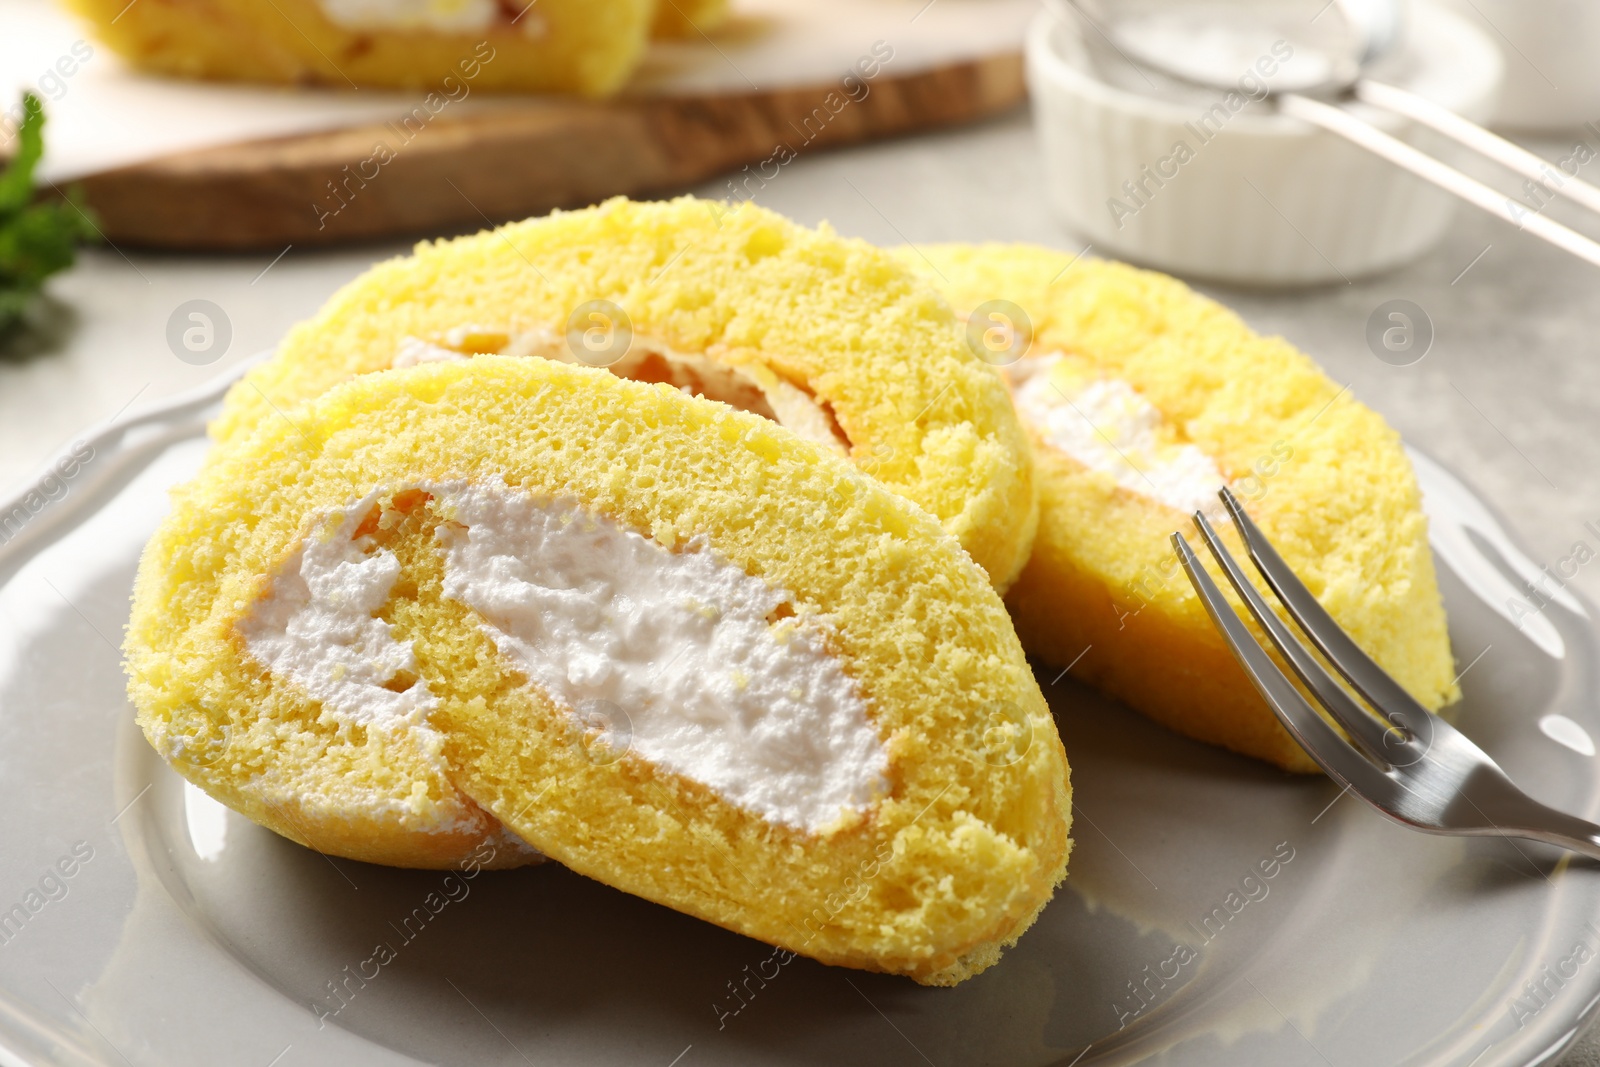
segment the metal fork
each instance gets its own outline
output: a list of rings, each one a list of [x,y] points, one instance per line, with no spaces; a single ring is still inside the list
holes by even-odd
[[[1549,807],[1524,794],[1487,753],[1447,722],[1424,708],[1355,644],[1296,577],[1228,488],[1219,495],[1254,565],[1301,631],[1370,708],[1354,698],[1282,621],[1248,579],[1203,513],[1196,512],[1193,519],[1204,541],[1258,624],[1327,714],[1348,734],[1348,740],[1322,717],[1258,641],[1203,566],[1181,532],[1171,536],[1180,561],[1212,619],[1268,705],[1303,748],[1332,779],[1388,817],[1415,830],[1445,835],[1504,836],[1534,839],[1600,859],[1600,826]]]

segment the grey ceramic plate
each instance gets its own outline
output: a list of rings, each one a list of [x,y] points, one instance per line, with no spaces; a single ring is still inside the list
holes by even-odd
[[[1391,825],[1323,780],[1296,778],[1180,739],[1066,681],[1043,677],[1072,760],[1078,808],[1070,877],[1042,918],[998,967],[952,991],[796,960],[780,967],[767,947],[584,880],[554,865],[460,880],[330,859],[276,838],[186,787],[144,744],[125,699],[117,649],[139,548],[166,508],[164,489],[193,471],[205,446],[199,428],[215,389],[86,438],[94,457],[41,482],[34,497],[0,504],[0,996],[0,1063],[214,1065],[583,1064],[1105,1065],[1146,1059],[1173,1064],[1506,1065],[1544,1062],[1571,1041],[1600,992],[1600,869],[1525,843],[1426,837]],[[1490,512],[1451,476],[1419,455],[1466,698],[1457,721],[1540,799],[1594,818],[1600,807],[1592,737],[1600,735],[1592,612],[1563,593],[1516,606],[1535,567],[1510,545]]]

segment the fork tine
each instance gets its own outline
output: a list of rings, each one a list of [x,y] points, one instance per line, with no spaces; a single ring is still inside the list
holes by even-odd
[[[1256,640],[1205,569],[1182,534],[1175,532],[1171,539],[1183,567],[1207,611],[1256,688],[1296,740],[1329,776],[1375,805],[1395,792],[1389,779],[1317,713]]]
[[[1387,764],[1393,746],[1404,743],[1397,734],[1351,697],[1309,652],[1270,607],[1250,582],[1202,512],[1196,512],[1193,519],[1204,541],[1252,615],[1297,674],[1336,721],[1369,756]]]
[[[1424,733],[1429,712],[1352,641],[1286,564],[1229,489],[1223,488],[1219,494],[1255,565],[1297,625],[1328,660],[1370,704],[1384,711],[1389,720],[1406,728],[1411,734]]]

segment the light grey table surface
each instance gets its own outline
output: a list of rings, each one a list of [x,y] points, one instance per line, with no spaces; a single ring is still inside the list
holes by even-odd
[[[1507,226],[1464,208],[1444,243],[1424,259],[1395,273],[1350,284],[1281,294],[1201,287],[1240,311],[1258,330],[1283,335],[1318,359],[1331,376],[1389,419],[1407,438],[1462,473],[1499,507],[1536,561],[1553,563],[1590,535],[1583,526],[1600,513],[1600,272]],[[376,260],[405,251],[409,241],[324,251],[290,248],[283,255],[179,256],[99,247],[49,287],[56,305],[52,328],[0,357],[0,485],[22,478],[86,427],[200,383],[231,362],[272,346],[291,324],[313,313],[332,290]],[[809,225],[828,219],[840,232],[884,244],[987,240],[1030,241],[1076,251],[1084,245],[1051,217],[1027,115],[1020,113],[980,126],[799,159],[761,193],[757,201]],[[1430,353],[1414,366],[1395,367],[1376,359],[1364,340],[1367,318],[1378,305],[1393,298],[1411,299],[1427,312],[1437,333]],[[179,305],[200,298],[221,307],[233,333],[227,353],[210,365],[194,366],[177,359],[167,341],[168,320]],[[1600,1067],[1600,1032],[1594,1032],[1561,1062],[1569,1067]],[[1600,566],[1580,570],[1572,585],[1600,600]],[[1557,139],[1531,144],[1553,160],[1571,144]],[[713,197],[724,191],[714,182],[695,191]]]

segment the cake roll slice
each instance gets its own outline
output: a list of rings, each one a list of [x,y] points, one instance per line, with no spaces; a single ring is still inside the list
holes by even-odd
[[[339,87],[381,87],[437,90],[443,103],[424,102],[430,113],[472,91],[547,91],[606,97],[621,88],[641,58],[657,12],[656,0],[359,0],[76,0],[67,3],[91,25],[97,38],[137,69],[187,78]]]
[[[655,385],[552,361],[488,355],[357,377],[229,448],[184,489],[142,558],[126,649],[130,691],[149,742],[190,781],[275,832],[333,855],[411,865],[511,831],[547,856],[617,888],[825,962],[905,975],[925,984],[952,984],[990,965],[1034,920],[1065,872],[1071,806],[1065,753],[1000,598],[964,550],[933,518],[827,449],[757,416]]]
[[[1191,531],[1191,513],[1218,508],[1217,490],[1229,485],[1300,577],[1353,638],[1424,705],[1437,710],[1460,696],[1416,478],[1397,433],[1283,339],[1259,336],[1231,311],[1161,274],[1024,245],[951,246],[902,251],[902,261],[925,272],[970,319],[964,333],[1008,377],[1018,413],[1035,443],[1042,516],[1034,553],[1007,600],[1025,648],[1052,666],[1065,668],[1181,733],[1298,771],[1317,770],[1260,698],[1210,622],[1169,545],[1173,530]]]
[[[594,208],[522,222],[461,239],[420,244],[412,255],[378,265],[340,290],[315,317],[293,329],[271,359],[233,389],[212,434],[225,444],[354,375],[422,362],[500,353],[601,367],[630,378],[665,383],[767,417],[841,455],[937,517],[1002,589],[1011,583],[1027,557],[1038,518],[1030,449],[1001,379],[961,342],[949,304],[887,253],[824,228],[811,230],[749,203],[737,207],[687,197],[669,202],[638,203],[619,198]]]

